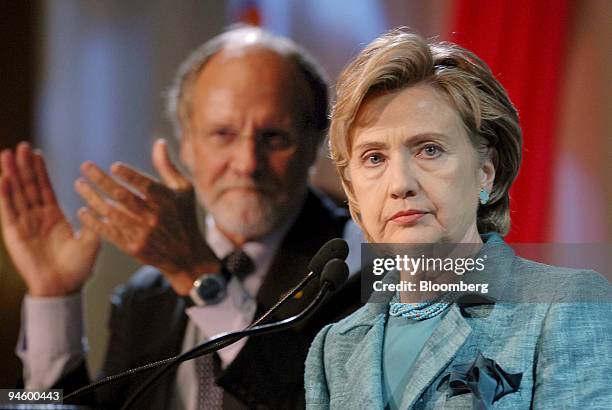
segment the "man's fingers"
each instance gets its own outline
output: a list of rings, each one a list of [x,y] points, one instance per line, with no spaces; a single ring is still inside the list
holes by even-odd
[[[3,178],[7,178],[9,180],[10,190],[13,206],[17,214],[28,209],[29,205],[23,191],[13,153],[9,150],[4,150],[0,156],[0,163],[2,167],[2,172]]]
[[[152,193],[154,187],[160,184],[156,179],[126,164],[120,162],[116,162],[111,167],[111,171],[113,174],[137,189],[137,190],[145,195]]]
[[[113,193],[120,187],[118,183],[100,169],[97,165],[90,161],[85,161],[81,166],[81,170],[84,175],[107,195],[110,197],[114,198]]]
[[[116,229],[100,220],[92,210],[82,206],[77,212],[77,215],[80,221],[85,228],[82,230],[83,234],[90,232],[102,236],[110,242],[115,244],[121,240],[120,236]]]
[[[155,168],[165,185],[174,190],[183,191],[191,188],[191,184],[180,172],[173,164],[169,157],[167,143],[165,139],[159,139],[154,142],[152,153],[152,160]]]
[[[144,201],[135,194],[120,184],[111,177],[105,173],[98,167],[90,161],[86,161],[81,167],[83,174],[98,188],[105,194],[116,202],[135,214],[138,214],[144,211],[147,207]]]
[[[116,226],[120,226],[124,229],[128,229],[130,225],[133,225],[138,223],[104,198],[87,183],[84,178],[79,178],[75,183],[75,189],[86,202],[90,209],[96,213],[108,219],[107,224],[110,223]]]
[[[42,203],[42,199],[40,194],[34,167],[33,154],[30,145],[26,142],[22,142],[18,144],[16,151],[16,160],[17,170],[26,198],[30,205],[38,205]]]
[[[86,182],[84,178],[78,178],[75,182],[74,187],[77,192],[86,202],[89,207],[98,214],[103,216],[108,217],[111,211],[112,205],[103,198]]]
[[[17,216],[17,213],[13,203],[12,195],[11,190],[11,185],[8,178],[4,175],[0,177],[0,217],[3,225],[5,225],[15,220]]]
[[[86,233],[85,228],[96,234],[101,236],[109,242],[121,249],[128,254],[136,257],[141,250],[141,242],[138,241],[139,235],[137,231],[123,228],[122,224],[111,220],[113,218],[102,218],[92,210],[83,206],[78,211],[78,216],[84,228],[82,232]],[[128,225],[133,225],[135,221],[128,221],[124,223]]]
[[[57,204],[57,200],[48,174],[45,162],[43,155],[39,152],[34,151],[33,158],[34,170],[39,188],[41,197],[44,204],[49,204],[53,205]]]

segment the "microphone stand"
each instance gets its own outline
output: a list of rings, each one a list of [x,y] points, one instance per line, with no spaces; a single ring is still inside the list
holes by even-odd
[[[174,363],[177,360],[183,355],[181,354],[140,366],[114,375],[108,376],[90,384],[82,387],[70,393],[64,397],[64,403],[68,400],[75,399],[109,383],[117,382],[126,378],[151,370]],[[314,272],[310,271],[295,287],[291,289],[283,296],[267,311],[244,330],[250,329],[260,324],[276,312],[285,301],[292,297],[305,287],[316,275]]]
[[[309,266],[309,272],[294,288],[290,290],[265,313],[245,329],[246,330],[256,327],[276,312],[281,305],[301,290],[316,276],[322,273],[329,262],[334,259],[344,262],[348,254],[348,244],[342,239],[338,238],[334,238],[323,245],[311,260]],[[64,397],[64,401],[74,399],[107,384],[120,381],[128,377],[136,375],[162,366],[166,366],[176,362],[181,355],[176,355],[154,362],[150,363],[113,375],[106,377],[74,391]]]
[[[330,282],[325,281],[314,299],[303,311],[298,314],[280,321],[257,326],[253,324],[241,331],[223,334],[173,358],[173,360],[165,364],[156,374],[152,375],[132,394],[121,408],[121,410],[129,409],[148,389],[173,367],[185,361],[190,360],[211,353],[234,343],[240,339],[247,336],[264,334],[282,331],[307,318],[316,310],[332,286]]]

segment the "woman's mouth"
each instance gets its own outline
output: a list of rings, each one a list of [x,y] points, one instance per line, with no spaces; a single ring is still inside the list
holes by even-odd
[[[398,212],[391,217],[390,221],[400,225],[409,225],[416,224],[421,218],[425,216],[429,212],[418,210],[407,210]]]

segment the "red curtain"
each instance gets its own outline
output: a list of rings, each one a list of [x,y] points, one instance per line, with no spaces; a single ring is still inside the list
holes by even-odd
[[[259,8],[257,0],[245,0],[240,3],[236,8],[236,15],[233,20],[250,25],[257,26],[261,26],[262,21],[262,17]]]
[[[551,208],[557,115],[559,107],[560,86],[563,74],[565,50],[573,10],[570,0],[457,0],[448,38],[474,52],[488,63],[493,72],[509,92],[510,98],[518,109],[524,137],[523,161],[519,175],[511,191],[511,208],[512,228],[507,238],[508,242],[545,242],[550,240]]]

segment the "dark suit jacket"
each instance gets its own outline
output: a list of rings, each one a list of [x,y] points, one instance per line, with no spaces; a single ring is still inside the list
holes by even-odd
[[[328,299],[319,311],[311,318],[297,327],[269,335],[251,337],[231,364],[218,375],[217,382],[224,390],[224,408],[248,408],[299,409],[305,407],[303,383],[304,363],[308,349],[314,337],[323,325],[340,319],[358,308],[360,302],[358,277],[354,277]],[[144,267],[135,274],[129,282],[119,287],[112,297],[111,334],[102,375],[109,375],[180,353],[187,321],[184,300],[176,294],[160,272],[151,267]],[[272,306],[282,293],[294,286],[305,274],[308,261],[327,240],[342,236],[344,226],[348,219],[346,212],[338,208],[328,199],[309,191],[303,209],[281,244],[268,273],[257,295],[258,307],[256,317]],[[97,408],[118,408],[149,373],[101,388],[96,394]],[[173,387],[174,373],[167,376],[143,397],[136,408],[163,409],[167,407]],[[319,286],[315,279],[306,288],[302,297],[291,299],[275,316],[276,320],[288,317],[302,310],[313,298]],[[64,388],[67,393],[89,381],[84,364],[63,379],[55,388]]]

